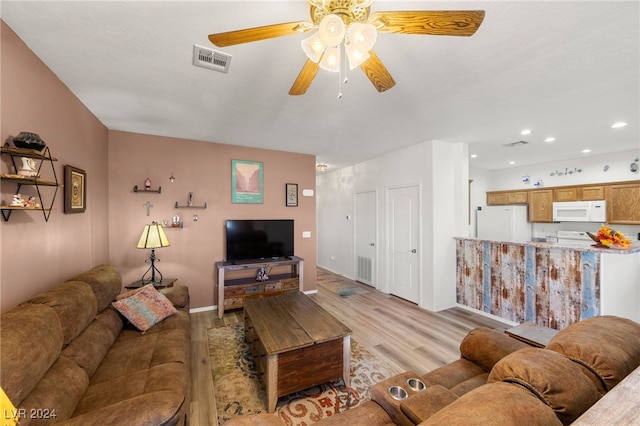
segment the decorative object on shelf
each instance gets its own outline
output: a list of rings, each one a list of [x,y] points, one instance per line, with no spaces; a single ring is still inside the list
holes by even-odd
[[[159,270],[155,267],[155,261],[161,261],[155,257],[155,248],[161,248],[170,246],[170,244],[161,225],[154,221],[151,224],[145,225],[141,236],[137,245],[137,249],[151,249],[151,255],[147,261],[151,263],[150,267],[143,275],[141,280],[143,284],[162,282],[162,275]],[[151,276],[149,280],[145,280],[145,278],[149,272],[151,272]],[[159,278],[156,277],[156,271],[159,276]]]
[[[83,170],[66,164],[64,167],[65,176],[64,181],[64,213],[81,213],[86,211],[86,172]]]
[[[33,177],[37,177],[38,173],[36,169],[37,165],[36,161],[34,159],[26,157],[21,157],[22,164],[22,168],[18,171],[18,175],[28,176]]]
[[[176,200],[175,207],[176,208],[185,208],[202,209],[207,209],[207,205],[206,201],[203,205],[194,205],[194,197],[193,192],[189,192],[188,195],[187,200],[187,204],[183,206],[178,205],[180,204]]]
[[[44,141],[40,137],[38,134],[27,132],[21,132],[13,138],[13,142],[15,147],[25,149],[30,149],[36,151],[40,151],[44,149],[46,145]]]
[[[26,206],[26,203],[24,199],[21,194],[18,193],[14,195],[10,204],[10,206],[15,207],[22,207]]]
[[[623,233],[612,229],[604,224],[602,224],[600,229],[596,235],[588,232],[587,233],[592,240],[597,243],[595,247],[602,247],[625,250],[630,249],[631,240],[625,237]]]
[[[174,183],[175,182],[175,178],[173,174],[173,172],[171,172],[171,175],[169,179],[171,183]]]
[[[151,190],[151,180],[147,177],[144,183],[146,192]]]
[[[522,182],[523,184],[527,184],[531,183],[530,177],[527,174],[526,176],[522,176]]]
[[[543,186],[543,182],[541,178],[537,178],[533,180],[533,186],[536,187],[541,187]]]
[[[176,215],[172,217],[172,224],[171,226],[175,228],[181,228],[183,227],[183,223],[180,219],[180,216]]]
[[[262,267],[258,269],[256,277],[256,281],[258,281],[263,282],[268,280],[270,278],[269,277],[264,267]]]
[[[285,205],[288,207],[298,207],[298,185],[293,183],[285,183]]]
[[[639,168],[639,164],[638,163],[640,160],[640,159],[636,158],[635,157],[634,162],[633,161],[630,165],[630,171],[633,173],[638,173]]]
[[[551,176],[566,176],[570,175],[574,173],[581,173],[582,171],[583,170],[579,168],[575,168],[572,170],[567,169],[569,168],[565,168],[565,172],[556,170],[555,172],[551,172],[550,175]]]
[[[198,219],[198,215],[194,213],[192,217],[192,220],[195,222],[197,222],[199,218]]]
[[[238,160],[232,160],[232,203],[263,204],[263,163],[259,162]]]

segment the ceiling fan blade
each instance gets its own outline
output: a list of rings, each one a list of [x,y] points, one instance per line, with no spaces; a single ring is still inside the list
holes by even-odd
[[[363,71],[372,83],[378,92],[383,92],[393,87],[396,83],[382,62],[373,51],[369,51],[370,57],[363,63],[360,66]]]
[[[219,47],[223,47],[273,38],[300,33],[304,33],[313,29],[312,23],[304,21],[284,23],[257,27],[213,34],[208,35],[210,42]]]
[[[307,59],[305,63],[296,80],[289,91],[289,95],[301,95],[305,93],[309,87],[315,77],[317,73],[319,68],[319,64],[308,59]]]
[[[375,12],[370,15],[368,22],[372,24],[377,28],[378,32],[389,33],[415,34],[436,35],[465,36],[470,36],[474,34],[484,19],[485,12],[480,10],[476,11],[461,11],[397,11]]]

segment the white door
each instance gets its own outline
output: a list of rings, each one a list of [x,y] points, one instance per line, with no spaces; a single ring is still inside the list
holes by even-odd
[[[389,189],[389,220],[388,224],[389,232],[389,263],[390,293],[415,303],[419,303],[419,255],[418,250],[419,232],[419,190],[418,186]]]
[[[356,193],[355,198],[355,247],[356,269],[356,280],[375,287],[376,283],[375,275],[377,256],[377,249],[376,244],[377,240],[376,213],[376,192],[371,191],[369,192]]]

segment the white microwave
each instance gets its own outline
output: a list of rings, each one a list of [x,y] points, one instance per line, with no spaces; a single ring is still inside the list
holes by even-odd
[[[553,222],[595,222],[606,223],[606,201],[602,200],[597,201],[582,201],[560,202],[553,202]]]

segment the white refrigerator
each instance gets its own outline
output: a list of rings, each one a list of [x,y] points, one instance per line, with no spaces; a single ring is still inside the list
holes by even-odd
[[[524,242],[531,241],[532,233],[532,225],[528,220],[528,206],[514,205],[509,205],[505,206],[493,206],[479,207],[477,211],[477,238],[491,240],[515,242]]]

